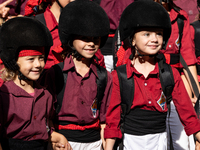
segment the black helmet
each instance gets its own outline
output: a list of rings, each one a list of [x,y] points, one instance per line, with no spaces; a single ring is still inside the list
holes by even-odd
[[[163,30],[163,44],[166,44],[167,41],[170,36],[171,32],[171,23],[168,12],[167,12],[163,6],[153,1],[147,0],[139,0],[132,3],[128,6],[126,8],[123,12],[121,16],[120,23],[119,22],[120,37],[122,41],[128,38],[131,38],[137,29],[142,28],[146,28],[144,27],[150,28],[148,27],[162,28]]]
[[[63,8],[60,16],[59,23],[59,34],[62,44],[68,44],[71,39],[72,35],[78,35],[92,37],[101,37],[101,42],[100,47],[102,47],[105,43],[107,39],[109,32],[110,26],[108,17],[104,10],[96,3],[91,1],[82,0],[79,1],[75,1],[71,2]]]
[[[16,62],[20,51],[20,48],[25,47],[36,46],[40,46],[45,47],[45,59],[47,58],[50,48],[53,44],[53,42],[51,34],[47,27],[45,26],[40,22],[35,19],[34,19],[27,17],[18,17],[11,19],[4,23],[1,29],[0,34],[0,49],[1,51],[0,56],[6,68],[7,68],[14,71],[18,70],[19,68]]]

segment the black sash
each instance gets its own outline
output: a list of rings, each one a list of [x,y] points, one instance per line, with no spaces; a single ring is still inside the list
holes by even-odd
[[[47,144],[49,144],[45,141],[41,140],[23,141],[25,140],[15,139],[10,138],[8,139],[3,139],[1,143],[1,145],[3,149],[4,150],[46,150],[47,148]]]
[[[166,121],[167,111],[166,113],[162,113],[162,112],[146,110],[138,108],[136,108],[130,110],[130,113],[125,116],[124,127],[124,132],[129,134],[136,135],[143,135],[150,134],[161,133],[166,131]]]

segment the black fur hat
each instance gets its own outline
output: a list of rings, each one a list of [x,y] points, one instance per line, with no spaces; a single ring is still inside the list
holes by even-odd
[[[45,58],[47,58],[50,48],[53,44],[53,42],[51,34],[47,27],[45,26],[40,22],[35,19],[30,18],[26,17],[17,17],[12,19],[11,19],[4,23],[1,29],[0,34],[0,49],[1,51],[0,56],[6,68],[10,69],[14,71],[18,70],[19,68],[16,62],[20,51],[20,48],[24,47],[37,46],[45,46]]]
[[[119,22],[120,37],[122,41],[126,39],[127,38],[132,38],[129,36],[133,36],[136,30],[140,28],[146,27],[149,28],[149,27],[162,28],[163,30],[163,44],[165,44],[170,36],[171,32],[171,23],[168,12],[167,12],[163,6],[156,2],[147,0],[139,0],[132,3],[128,6],[126,8],[123,12],[121,16],[120,23]]]
[[[94,2],[81,0],[83,1],[74,1],[65,6],[62,10],[59,21],[59,34],[62,44],[68,44],[71,39],[72,35],[77,35],[93,37],[101,37],[101,42],[100,47],[102,47],[105,43],[107,39],[109,32],[110,26],[108,17],[104,10],[97,4]]]

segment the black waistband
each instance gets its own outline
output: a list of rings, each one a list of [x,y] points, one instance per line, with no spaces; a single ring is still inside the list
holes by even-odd
[[[87,129],[83,131],[77,130],[59,130],[58,132],[62,134],[66,137],[68,141],[77,142],[85,143],[94,142],[100,140],[100,128],[99,130],[91,129]]]
[[[46,150],[47,148],[47,144],[48,144],[47,142],[42,140],[38,140],[26,141],[18,139],[14,139],[10,138],[11,139],[4,139],[1,141],[1,145],[3,149],[4,150]]]
[[[143,109],[136,108],[132,110],[131,109],[130,113],[125,116],[124,127],[124,132],[129,134],[136,135],[143,135],[150,134],[161,133],[165,131],[166,129],[166,119],[167,113],[163,113],[156,111],[143,110]]]

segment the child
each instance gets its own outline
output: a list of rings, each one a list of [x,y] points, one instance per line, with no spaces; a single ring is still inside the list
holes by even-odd
[[[78,150],[82,149],[89,150],[100,150],[102,146],[103,134],[105,123],[105,117],[109,101],[112,78],[105,68],[101,67],[94,61],[96,51],[105,44],[109,31],[109,21],[107,16],[103,9],[97,4],[91,1],[84,0],[82,1],[75,1],[70,3],[62,9],[61,15],[59,21],[59,34],[62,45],[67,54],[64,63],[59,63],[64,65],[61,69],[57,71],[54,66],[47,71],[45,79],[47,87],[49,90],[55,97],[58,104],[56,108],[58,109],[55,121],[58,132],[63,134],[67,139],[74,150]],[[103,75],[107,76],[103,82],[101,81],[102,86],[99,86],[98,81]],[[61,87],[62,94],[56,92]],[[61,81],[62,87],[57,84]]]
[[[47,145],[48,138],[50,138],[52,143],[56,144],[57,148],[62,147],[68,147],[66,138],[62,135],[53,131],[53,127],[51,121],[53,114],[53,108],[52,97],[49,92],[37,84],[36,80],[40,77],[44,67],[46,58],[44,55],[48,55],[49,48],[52,44],[52,38],[48,29],[41,23],[37,20],[25,17],[19,17],[8,20],[1,28],[0,40],[1,58],[5,66],[5,67],[1,75],[5,82],[0,89],[0,116],[2,147],[3,149],[18,150],[45,150]]]
[[[150,150],[167,150],[166,118],[168,109],[166,103],[166,99],[161,85],[160,74],[158,64],[159,62],[156,56],[159,51],[170,37],[171,25],[169,16],[166,10],[159,4],[152,1],[136,1],[129,5],[122,14],[119,26],[121,40],[129,38],[132,49],[132,55],[126,65],[126,80],[134,78],[134,97],[132,102],[131,109],[128,114],[125,115],[123,124],[124,134],[123,142],[124,146],[124,149],[139,150],[145,149]],[[181,120],[185,128],[187,135],[195,134],[199,142],[200,139],[200,125],[189,97],[186,91],[182,80],[177,70],[171,67],[174,80],[174,87],[171,96]],[[104,137],[106,138],[106,150],[111,150],[115,142],[116,138],[121,138],[122,134],[120,129],[121,95],[124,95],[120,91],[119,81],[116,70],[112,72],[113,78],[113,88],[109,107],[106,118],[106,125]]]

